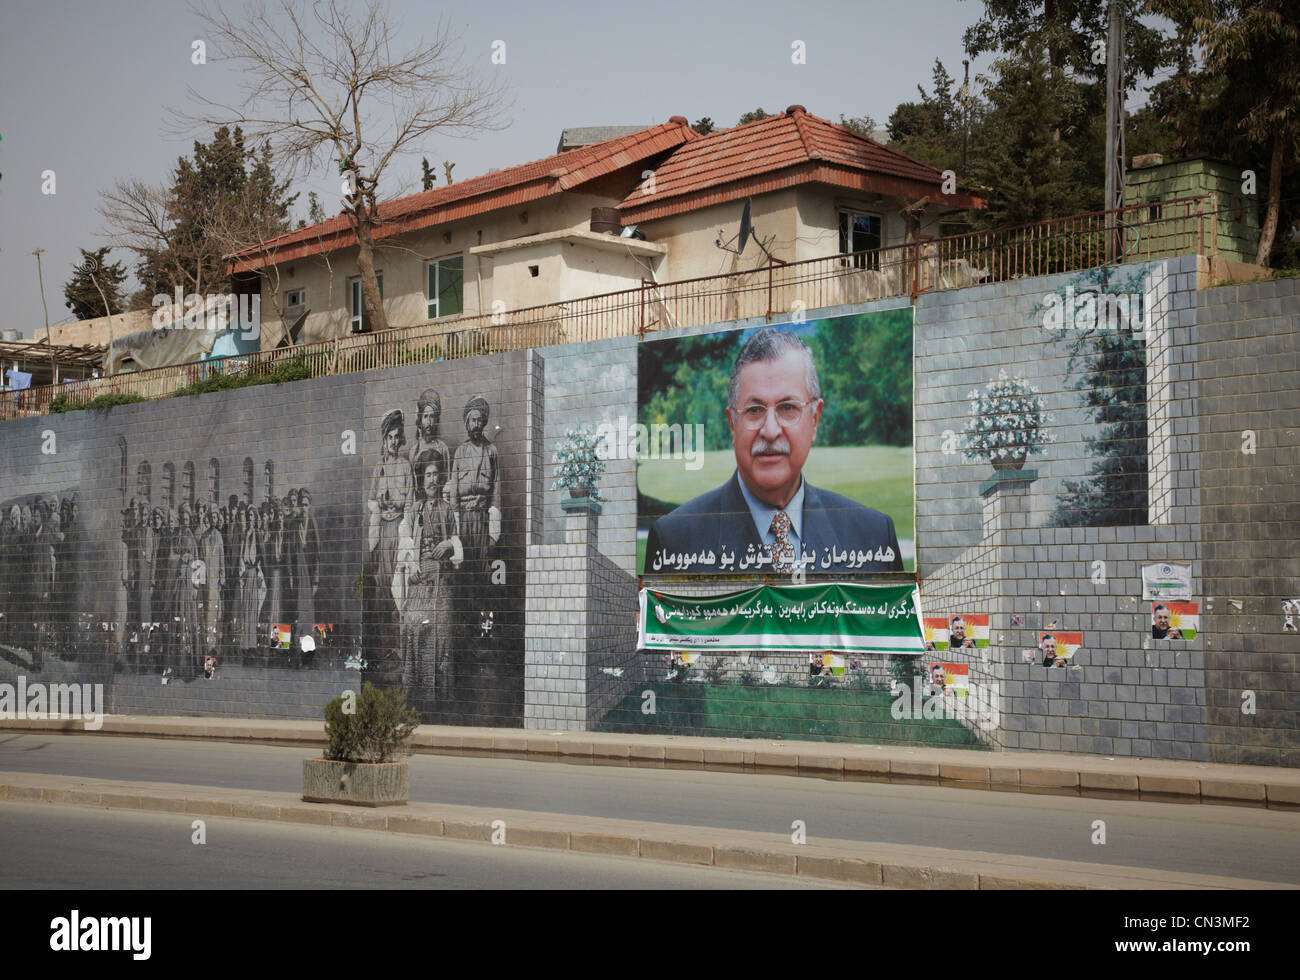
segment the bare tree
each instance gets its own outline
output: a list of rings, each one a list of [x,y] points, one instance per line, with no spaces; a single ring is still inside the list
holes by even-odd
[[[166,186],[151,185],[137,179],[117,180],[110,190],[104,191],[98,211],[107,224],[105,236],[112,245],[130,250],[142,259],[166,257],[170,278],[187,292],[202,293],[202,264],[195,263],[190,269],[182,258],[192,252],[194,243],[178,240],[186,233],[174,219],[174,204],[171,192]]]
[[[292,343],[288,330],[287,312],[282,302],[280,266],[277,262],[275,240],[285,232],[284,220],[256,206],[257,189],[246,184],[241,193],[223,200],[204,217],[205,231],[227,259],[237,253],[250,253],[263,261],[256,271],[260,286],[259,292],[268,295],[282,330],[281,342]]]
[[[243,101],[234,108],[190,92],[200,111],[174,113],[185,126],[240,125],[258,144],[269,139],[278,162],[304,171],[334,160],[345,179],[344,211],[358,240],[358,264],[365,307],[376,330],[388,327],[374,267],[374,236],[382,224],[376,191],[394,158],[415,150],[432,131],[457,135],[500,127],[505,101],[502,87],[464,66],[453,49],[458,40],[440,21],[431,42],[418,41],[405,55],[394,54],[395,43],[411,32],[390,22],[387,0],[372,0],[356,15],[341,0],[276,0],[274,14],[258,2],[233,18],[220,8],[195,10],[207,26],[212,47],[241,70]]]

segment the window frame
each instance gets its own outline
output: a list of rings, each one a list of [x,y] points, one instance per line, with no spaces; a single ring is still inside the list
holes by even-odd
[[[350,277],[348,281],[349,294],[348,305],[350,333],[371,332],[369,316],[364,307],[364,296],[361,289],[362,276]],[[376,277],[381,299],[383,299],[383,273],[376,270]]]
[[[879,270],[880,262],[879,250],[885,248],[885,219],[882,213],[842,206],[836,209],[837,217],[837,232],[840,255],[849,256],[841,263],[847,266],[851,262],[854,268]],[[854,222],[859,217],[870,219],[878,224],[877,244],[873,250],[858,250],[853,248]],[[852,253],[866,251],[865,255]]]
[[[458,252],[425,261],[425,291],[427,320],[431,320],[459,315],[464,312],[464,253]],[[458,260],[460,264],[460,286],[459,309],[451,312],[442,312],[441,292],[443,264]]]

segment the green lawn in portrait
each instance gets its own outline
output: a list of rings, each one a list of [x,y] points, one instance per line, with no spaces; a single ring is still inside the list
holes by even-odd
[[[788,686],[756,686],[658,682],[643,686],[655,691],[656,709],[653,715],[644,714],[642,684],[604,715],[594,730],[608,732],[694,735],[699,736],[768,738],[945,747],[982,748],[975,736],[956,719],[894,719],[890,710],[894,698],[887,693]]]
[[[834,492],[885,513],[894,519],[896,532],[900,540],[914,538],[913,503],[913,464],[911,447],[868,446],[862,447],[813,448],[803,469],[804,475],[814,486]],[[638,461],[637,486],[642,495],[676,506],[723,484],[735,469],[734,451],[728,449],[702,453],[702,467],[696,470],[687,470],[682,459],[644,459]],[[638,540],[638,568],[643,568],[645,541]],[[905,559],[906,570],[914,569],[914,559]]]

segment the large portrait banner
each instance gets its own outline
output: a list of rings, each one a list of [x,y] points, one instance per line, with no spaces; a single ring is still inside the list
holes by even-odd
[[[636,426],[639,567],[643,574],[825,573],[830,574],[898,572],[914,568],[914,494],[912,449],[913,313],[906,308],[648,341],[638,347],[638,421]]]

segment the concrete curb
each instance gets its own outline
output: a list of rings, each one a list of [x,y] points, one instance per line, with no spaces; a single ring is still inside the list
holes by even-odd
[[[836,780],[934,784],[956,788],[1104,798],[1260,807],[1300,811],[1300,770],[1238,766],[1170,760],[1133,759],[852,744],[573,732],[550,732],[420,725],[411,742],[414,753],[581,764],[686,769],[768,775],[788,775]],[[87,731],[82,720],[0,719],[0,730],[145,737],[218,740],[246,744],[274,744],[314,749],[326,744],[320,722],[140,716],[105,716],[100,730]]]
[[[293,794],[156,783],[138,783],[21,773],[0,773],[0,801],[31,802],[177,814],[187,820],[209,816],[340,827],[489,843],[504,835],[504,845],[675,862],[818,879],[866,886],[915,889],[1291,889],[1290,885],[1216,876],[884,843],[832,840],[795,845],[784,835],[571,815],[419,803],[383,810],[328,804],[306,804]]]

